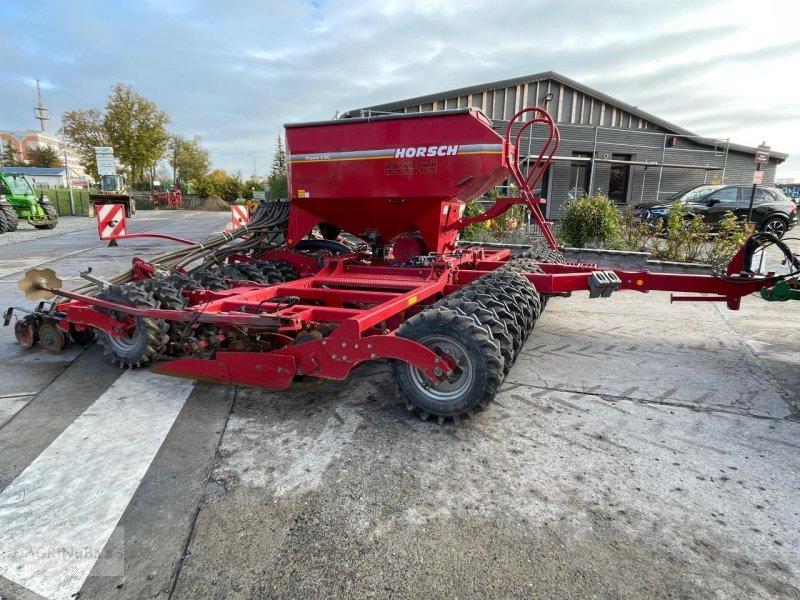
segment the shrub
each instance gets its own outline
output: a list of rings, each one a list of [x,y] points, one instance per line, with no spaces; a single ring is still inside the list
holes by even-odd
[[[559,234],[561,239],[566,245],[574,247],[608,247],[616,244],[620,236],[623,217],[621,212],[611,199],[603,195],[586,196],[579,199],[571,200],[565,204],[565,211],[561,221]]]
[[[744,223],[740,223],[733,212],[727,211],[720,222],[720,227],[716,235],[709,245],[705,261],[717,268],[722,268],[728,264],[733,256],[741,247],[744,243],[747,237]]]

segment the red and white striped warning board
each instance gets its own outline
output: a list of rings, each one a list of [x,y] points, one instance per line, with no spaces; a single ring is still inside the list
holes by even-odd
[[[127,234],[126,227],[125,206],[120,204],[97,205],[97,220],[98,232],[101,240],[111,240]]]
[[[239,227],[249,222],[249,212],[247,206],[243,205],[239,205],[231,204],[231,223],[225,227],[225,231],[230,231]]]

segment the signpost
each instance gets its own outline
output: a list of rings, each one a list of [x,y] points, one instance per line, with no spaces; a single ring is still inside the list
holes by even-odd
[[[757,185],[761,184],[763,180],[763,173],[761,170],[761,165],[769,163],[770,151],[770,147],[765,145],[767,143],[763,142],[758,146],[754,159],[757,164],[756,171],[754,172],[753,183],[749,204],[747,221],[749,224],[752,220],[752,212]]]
[[[115,176],[116,174],[116,161],[113,154],[113,148],[109,147],[95,147],[96,162],[98,171],[98,175]]]

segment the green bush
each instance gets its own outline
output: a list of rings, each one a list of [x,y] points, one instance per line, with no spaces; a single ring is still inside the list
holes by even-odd
[[[575,247],[608,247],[616,245],[620,237],[623,218],[621,211],[608,196],[599,195],[585,197],[567,202],[564,208],[564,214],[560,224],[559,235],[565,245]]]
[[[679,262],[694,262],[714,265],[717,269],[725,266],[746,240],[744,224],[738,222],[734,214],[728,211],[721,220],[716,233],[712,233],[711,226],[705,222],[703,217],[689,214],[680,203],[676,203],[671,208],[663,221],[653,229],[653,233],[642,246],[643,250],[649,252],[654,259]]]

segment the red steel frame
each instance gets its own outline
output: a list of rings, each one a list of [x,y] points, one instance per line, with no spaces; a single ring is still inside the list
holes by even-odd
[[[154,369],[159,372],[196,379],[285,389],[298,374],[343,380],[360,362],[381,358],[404,360],[422,371],[432,381],[446,377],[454,366],[446,356],[440,356],[420,344],[393,335],[403,321],[444,295],[451,293],[501,266],[510,256],[509,249],[474,248],[436,255],[426,267],[393,266],[384,261],[364,262],[364,255],[353,254],[330,258],[325,266],[318,269],[312,258],[287,248],[258,257],[288,259],[305,277],[295,281],[267,286],[247,282],[225,292],[189,292],[194,305],[184,310],[141,309],[122,306],[93,297],[62,291],[55,292],[71,301],[59,305],[61,329],[94,327],[118,338],[126,333],[137,316],[216,325],[221,339],[238,330],[256,331],[278,348],[267,352],[253,352],[218,350],[212,358],[185,357],[163,362]],[[544,273],[524,274],[542,294],[563,294],[590,289],[590,276],[597,271],[613,271],[621,282],[620,289],[644,292],[658,290],[710,295],[677,297],[673,300],[726,301],[730,309],[738,309],[741,298],[773,283],[775,278],[734,276],[743,268],[742,250],[730,265],[730,278],[620,270],[581,264],[541,264]],[[558,131],[549,115],[540,108],[520,110],[509,125],[504,147],[508,171],[520,190],[520,197],[500,199],[487,213],[446,224],[440,233],[447,237],[449,232],[502,213],[514,204],[524,204],[530,209],[551,248],[557,245],[539,208],[541,201],[532,191],[558,148]],[[549,136],[528,175],[521,174],[513,148],[518,147],[522,132],[538,123],[549,127]],[[329,335],[294,340],[298,333],[313,331],[318,324],[327,324]],[[526,113],[534,115],[518,131],[513,145],[510,140],[511,125]],[[152,273],[140,258],[133,261],[139,279]],[[94,309],[111,309],[128,317],[119,321]],[[232,261],[253,260],[246,256],[233,256]]]

